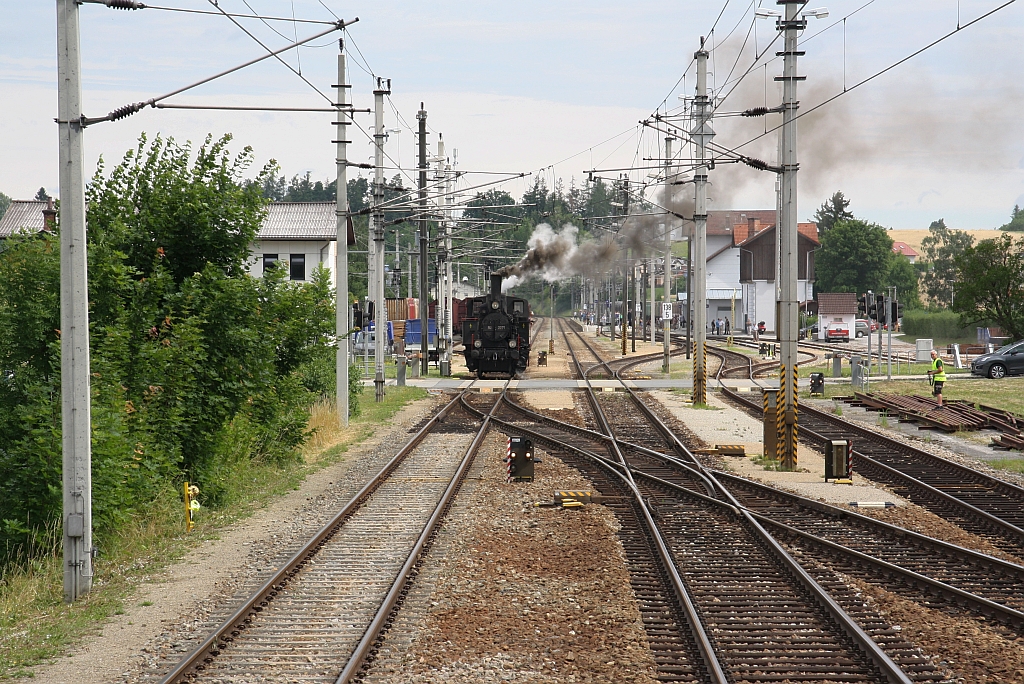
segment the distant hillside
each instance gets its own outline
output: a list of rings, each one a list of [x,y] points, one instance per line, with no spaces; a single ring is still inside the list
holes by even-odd
[[[890,230],[886,233],[895,241],[899,241],[904,242],[911,246],[918,254],[923,256],[921,244],[923,239],[928,236],[929,232],[926,228],[919,230]],[[998,237],[1001,231],[995,230],[967,230],[966,232],[972,235],[976,241]]]

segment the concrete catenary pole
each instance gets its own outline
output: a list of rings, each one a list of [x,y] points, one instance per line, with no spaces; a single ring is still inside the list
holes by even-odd
[[[374,265],[375,327],[375,401],[382,402],[385,395],[384,361],[387,332],[387,315],[384,278],[385,238],[383,204],[384,198],[384,173],[383,169],[385,133],[384,128],[384,95],[390,95],[390,80],[377,77],[377,87],[374,91],[375,115],[374,141],[375,155],[373,193],[373,210],[371,214],[374,246],[372,257]]]
[[[709,99],[707,93],[707,66],[708,54],[704,49],[704,39],[702,36],[700,49],[694,55],[697,66],[697,88],[694,103],[694,124],[690,134],[696,145],[694,234],[692,261],[694,273],[693,290],[687,297],[693,301],[693,331],[694,335],[693,384],[692,400],[696,404],[707,404],[707,378],[706,355],[707,336],[706,289],[707,272],[706,253],[706,236],[707,224],[706,191],[708,172],[706,160],[708,146],[714,134],[710,125]]]
[[[667,374],[670,372],[671,330],[671,314],[665,316],[666,311],[671,311],[672,232],[672,218],[670,214],[666,214],[665,224],[665,249],[663,275],[664,292],[662,318],[663,338],[663,366],[662,371]],[[672,144],[673,137],[665,137],[665,190],[666,206],[671,195]]]
[[[62,431],[64,600],[70,603],[82,597],[91,590],[92,576],[91,445],[90,368],[84,162],[84,132],[81,123],[81,73],[79,7],[77,0],[57,0],[59,174],[61,274],[61,353]]]
[[[339,40],[337,96],[337,127],[336,174],[337,180],[336,203],[336,225],[337,229],[335,274],[336,278],[336,337],[337,341],[336,364],[336,403],[341,425],[347,427],[349,423],[349,339],[351,307],[349,300],[348,277],[348,252],[347,227],[349,219],[349,210],[347,192],[347,139],[350,113],[348,111],[347,58],[344,52],[344,42]]]
[[[655,257],[652,255],[648,260],[649,267],[648,272],[649,284],[650,316],[649,320],[650,324],[650,340],[651,344],[655,343],[655,336],[656,300],[656,278]]]
[[[805,77],[797,76],[798,36],[806,27],[806,20],[799,15],[799,10],[807,4],[802,0],[779,0],[779,4],[785,4],[785,17],[779,21],[779,27],[784,33],[784,75],[775,79],[783,81],[783,123],[781,134],[782,167],[780,233],[780,321],[778,325],[781,345],[780,390],[782,400],[781,433],[778,437],[781,466],[784,470],[794,470],[797,466],[797,407],[798,339],[799,313],[797,297],[798,262],[797,203],[797,83]]]
[[[429,302],[428,287],[428,231],[426,215],[427,211],[427,154],[426,131],[427,113],[421,101],[421,109],[417,112],[419,153],[418,166],[419,170],[418,181],[418,192],[420,216],[419,223],[419,278],[418,282],[419,298],[419,315],[421,326],[420,373],[425,378],[428,374],[429,363],[428,352],[428,306]]]

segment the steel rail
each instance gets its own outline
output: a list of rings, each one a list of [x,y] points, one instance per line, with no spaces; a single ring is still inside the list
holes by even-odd
[[[481,426],[474,439],[467,449],[459,466],[399,572],[391,588],[371,621],[344,668],[337,678],[334,684],[347,684],[370,668],[370,663],[365,659],[379,646],[382,639],[382,632],[393,618],[392,614],[401,596],[407,592],[407,585],[414,576],[414,571],[424,555],[440,523],[446,515],[451,503],[459,489],[482,441],[487,433],[494,414],[502,402],[508,386],[508,381],[488,415],[483,417]],[[465,407],[465,390],[453,401],[460,401]]]
[[[682,443],[671,429],[637,396],[635,391],[621,378],[621,373],[642,361],[635,360],[612,372],[605,362],[604,365],[630,396],[633,401],[673,449],[684,458],[690,461],[698,472],[702,472],[702,478],[712,493],[716,490],[716,484],[713,478],[707,477],[702,464]],[[578,332],[574,331],[580,340],[592,354],[599,358],[596,351]],[[662,354],[656,356],[661,359]]]
[[[861,472],[876,477],[887,477],[910,490],[923,494],[926,501],[944,504],[965,520],[976,519],[985,529],[1018,546],[1024,546],[1024,530],[1014,524],[922,480],[878,460],[859,450],[853,450],[857,460],[866,466]],[[841,430],[850,431],[870,443],[877,444],[914,457],[936,462],[961,474],[967,480],[979,481],[993,490],[1003,490],[1024,501],[1024,489],[953,462],[885,437],[867,429],[813,408],[804,406],[801,412]],[[817,447],[829,443],[830,438],[805,425],[801,425],[799,440]],[[755,402],[723,387],[722,394],[753,412],[759,413],[763,408]],[[717,347],[712,353],[720,357],[725,368],[725,355],[732,355],[747,359],[753,379],[753,364],[749,357]]]
[[[654,457],[663,457],[661,453],[638,444],[616,438],[582,427],[558,421],[550,417],[534,411],[505,396],[505,405],[517,412],[536,422],[556,427],[562,431],[572,433],[582,437],[608,444],[613,441],[618,442],[622,447]],[[686,470],[688,474],[702,481],[706,490],[712,495],[715,490],[714,485],[703,473],[692,465],[676,460],[678,466]]]
[[[856,460],[897,481],[909,489],[918,491],[952,508],[965,518],[975,518],[1000,536],[1020,546],[1024,546],[1024,530],[993,514],[977,507],[955,496],[869,456],[858,450],[853,450]],[[839,424],[842,429],[848,429],[863,438],[882,443],[890,442],[899,448],[920,451],[843,421]],[[830,439],[805,425],[801,425],[800,436],[801,441],[817,446],[828,443]],[[760,411],[761,407],[734,392],[723,390],[725,395],[753,411]],[[956,469],[966,471],[972,475],[986,477],[982,474],[949,461],[942,459],[944,464],[948,463]],[[933,459],[939,458],[925,452],[920,452]],[[803,412],[810,413],[812,409],[802,408]],[[993,480],[1001,485],[1008,484],[998,480]]]
[[[741,503],[734,508],[749,514],[759,521],[809,543],[816,544],[832,554],[841,554],[861,564],[871,566],[882,574],[897,575],[913,588],[923,585],[935,595],[951,602],[965,606],[986,617],[998,619],[1005,624],[1018,629],[1024,625],[1024,612],[958,588],[933,578],[826,539],[752,510]],[[675,491],[688,493],[719,505],[728,505],[721,501],[631,466],[635,474],[660,486]],[[941,542],[919,535],[930,543]],[[1024,568],[1007,563],[1018,572]],[[983,555],[957,547],[958,551]],[[909,536],[915,533],[897,528],[893,528],[901,532],[907,532]],[[985,560],[998,560],[986,556]]]
[[[718,484],[718,488],[745,519],[756,535],[771,551],[777,560],[781,562],[815,600],[830,616],[847,636],[861,648],[890,684],[910,684],[910,680],[902,670],[831,596],[761,525],[749,512],[745,510],[728,490]],[[610,436],[615,436],[598,404],[588,379],[588,396],[600,423]],[[628,470],[628,465],[617,444],[613,442],[624,467]],[[628,390],[630,390],[616,373],[615,378]],[[635,491],[637,486],[630,475],[630,481]],[[709,478],[716,482],[713,475],[708,474]],[[698,463],[696,457],[690,454],[694,461]]]
[[[699,615],[674,562],[663,537],[654,520],[647,503],[628,474],[628,469],[623,472],[612,466],[614,462],[600,455],[557,440],[530,429],[493,417],[492,422],[510,432],[527,436],[536,441],[561,449],[566,449],[603,465],[620,478],[624,486],[635,494],[634,503],[641,512],[644,524],[654,544],[657,555],[664,571],[668,575],[672,588],[703,661],[712,684],[728,684],[728,680],[719,662]],[[465,401],[464,406],[470,411],[482,417],[483,413]]]
[[[870,564],[883,573],[898,574],[911,586],[925,585],[937,596],[969,607],[987,617],[994,617],[1015,628],[1024,627],[1024,612],[904,567],[823,538],[753,510],[740,502],[739,507],[750,512],[760,520],[836,552],[841,552],[856,560]],[[797,505],[835,518],[849,517],[861,524],[885,534],[904,538],[952,558],[947,560],[967,561],[1007,574],[1024,576],[1024,566],[1013,563],[881,521],[855,512],[849,511],[720,471],[711,471],[717,479],[732,480],[746,487],[761,491],[769,496],[791,501]],[[689,476],[693,471],[688,464],[675,457],[620,440],[620,444],[675,467],[684,469]],[[683,487],[676,483],[668,482],[634,467],[635,472],[675,487]],[[551,421],[557,428],[567,431],[564,425]]]
[[[626,474],[621,471],[636,472],[644,477],[651,477],[640,471],[634,471],[631,467],[620,464],[609,458],[581,449],[574,445],[522,426],[511,423],[495,418],[493,422],[506,430],[529,437],[552,448],[559,449],[582,456],[597,463],[626,481]],[[889,684],[910,684],[911,680],[903,672],[860,627],[854,623],[852,627],[863,635],[861,639],[854,639],[855,643],[865,649],[869,658],[877,666],[876,658],[888,662],[889,666],[885,668],[879,668]],[[689,494],[730,510],[740,516],[746,512],[742,507],[690,490],[683,489]],[[829,596],[827,600],[845,615],[847,614]],[[797,564],[800,571],[804,573],[811,582],[816,582]],[[775,546],[785,552],[776,541]],[[754,526],[761,527],[754,520]],[[841,630],[843,625],[839,623]]]
[[[221,650],[228,647],[235,636],[250,625],[263,609],[272,601],[317,553],[339,528],[394,471],[398,466],[459,403],[460,399],[471,389],[470,385],[432,417],[366,485],[362,487],[343,508],[270,577],[228,618],[161,680],[161,684],[172,684],[183,681],[188,675],[203,671],[207,663],[211,663]]]

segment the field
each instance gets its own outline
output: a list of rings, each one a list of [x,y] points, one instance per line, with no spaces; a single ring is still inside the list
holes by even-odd
[[[921,244],[924,238],[928,236],[929,232],[926,228],[918,230],[891,230],[887,231],[888,236],[894,240],[904,242],[911,246],[920,256],[922,252]],[[1000,231],[996,230],[967,230],[966,232],[973,236],[977,241],[994,238],[1000,235]]]

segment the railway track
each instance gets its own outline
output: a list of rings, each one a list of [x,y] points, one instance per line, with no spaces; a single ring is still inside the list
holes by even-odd
[[[904,661],[921,664],[921,671],[911,680],[861,626],[839,605],[725,489],[714,487],[715,498],[695,491],[708,485],[691,454],[693,466],[673,468],[688,478],[688,487],[667,485],[637,467],[641,460],[656,461],[655,448],[665,449],[666,443],[649,437],[654,432],[629,394],[600,393],[586,392],[600,429],[587,432],[590,443],[601,442],[598,433],[605,435],[605,457],[575,447],[579,462],[574,464],[596,479],[600,470],[611,469],[630,481],[636,497],[648,505],[699,618],[713,642],[717,661],[729,680],[749,682],[774,681],[938,681],[942,678],[909,643],[889,643],[885,646]],[[630,437],[647,443],[623,448],[611,423],[629,425]],[[585,377],[600,365],[597,351],[589,348],[595,363],[585,370],[577,358],[576,371]],[[568,333],[564,333],[567,345],[573,350]],[[589,346],[584,338],[576,336],[582,346]],[[604,364],[607,374],[617,374]]]
[[[273,681],[345,683],[362,679],[391,623],[440,524],[457,493],[502,397],[477,422],[475,414],[465,414],[461,420],[450,420],[462,412],[462,393],[431,418],[375,477],[343,508],[247,599],[191,653],[173,667],[162,680],[166,684],[178,682]]]
[[[764,524],[775,530],[795,547],[812,546],[836,559],[843,559],[842,570],[901,593],[914,592],[923,604],[953,603],[1017,629],[1024,627],[1024,601],[1019,592],[1024,583],[1024,567],[922,535],[857,513],[811,500],[720,471],[712,471],[713,477]],[[619,405],[614,407],[619,443],[631,467],[658,480],[714,497],[715,487],[690,466],[666,455],[673,447],[661,428],[651,430],[651,423],[626,401],[626,394],[600,395],[601,401]],[[570,431],[575,446],[594,453],[608,453],[608,437],[587,428],[568,426],[522,406],[512,397],[504,404],[502,417],[520,427],[525,426],[556,440]]]
[[[987,539],[1002,549],[1019,556],[1024,552],[1024,489],[893,439],[820,410],[806,406],[800,406],[800,440],[819,448],[833,439],[849,439],[853,441],[855,470],[869,479],[887,484],[895,492],[972,533]],[[753,415],[760,417],[763,409],[759,401],[723,388],[723,395],[740,405]],[[739,365],[749,362],[749,357],[716,347],[712,352],[725,358],[734,357]]]
[[[912,594],[922,604],[938,608],[959,605],[1020,630],[1024,624],[1023,602],[1017,596],[1024,574],[1023,567],[910,532],[867,517],[791,495],[717,471],[712,475],[729,483],[729,491],[719,493],[719,499],[729,498],[775,532],[842,604],[888,652],[892,652],[915,681],[938,681],[942,676],[908,644],[902,643],[833,573],[837,571],[862,578],[903,594]],[[673,438],[667,429],[653,430],[633,407],[624,421],[616,415],[630,403],[623,394],[597,394],[595,401],[612,404],[616,422],[635,444],[620,440],[621,454],[640,482],[649,478],[658,487],[699,493],[705,484],[690,466],[656,451],[674,451]],[[574,428],[573,445],[582,445],[579,436],[583,436],[592,450],[602,440],[596,431]],[[665,499],[651,496],[660,517]],[[549,422],[538,413],[530,418],[538,423]],[[550,420],[549,433],[561,426]],[[686,520],[685,527],[691,529],[694,521]],[[586,373],[578,363],[578,372]]]

